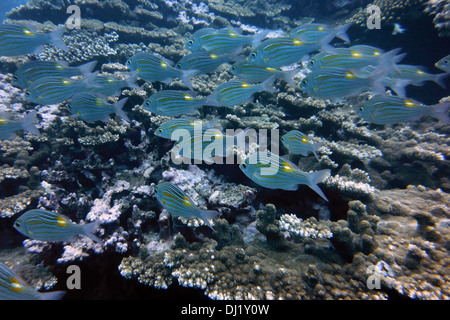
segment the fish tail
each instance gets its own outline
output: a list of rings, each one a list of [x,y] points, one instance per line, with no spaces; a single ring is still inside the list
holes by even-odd
[[[443,103],[431,106],[430,107],[432,111],[432,116],[442,121],[446,124],[450,124],[450,118],[448,113],[450,106],[450,102],[445,102]]]
[[[213,92],[204,99],[203,104],[204,105],[218,107],[224,106],[218,101],[218,94],[217,92]]]
[[[274,82],[276,78],[276,75],[273,75],[271,76],[263,82],[261,84],[262,91],[272,92],[276,92],[277,90],[273,85]]]
[[[336,37],[344,41],[345,42],[350,42],[350,38],[348,37],[347,32],[349,28],[352,24],[351,22],[350,22],[346,24],[337,28],[337,30]]]
[[[199,73],[201,71],[197,70],[183,70],[181,75],[181,79],[187,86],[190,90],[194,90],[192,86],[191,79],[193,77]]]
[[[308,186],[318,194],[325,200],[328,201],[327,197],[325,195],[322,191],[318,186],[317,184],[322,182],[327,179],[330,175],[330,170],[328,169],[324,169],[326,170],[322,170],[310,173],[309,174],[308,176],[309,182]]]
[[[406,53],[400,54],[399,53],[402,49],[398,48],[387,52],[381,55],[381,56],[378,63],[378,67],[382,67],[385,70],[387,70],[386,75],[391,73],[395,71],[395,72],[399,72],[399,70],[396,64],[400,62],[406,55]]]
[[[294,79],[294,77],[298,74],[299,70],[300,69],[293,69],[295,70],[284,71],[283,74],[283,79],[288,83],[291,88],[295,88],[296,86]]]
[[[255,48],[264,40],[271,30],[265,29],[255,34],[252,39],[251,45]]]
[[[52,44],[59,49],[68,52],[66,51],[70,51],[62,39],[62,36],[65,30],[65,26],[61,26],[56,30],[49,33],[51,44]]]
[[[136,84],[136,82],[138,78],[138,74],[134,72],[131,72],[130,75],[130,77],[126,79],[126,80],[128,87],[139,90],[141,90],[141,87]]]
[[[115,113],[121,117],[123,119],[128,122],[130,122],[130,120],[129,118],[123,110],[124,105],[125,105],[128,100],[128,97],[120,100],[113,104],[113,106]]]
[[[42,300],[61,300],[62,298],[66,293],[65,291],[53,291],[51,292],[46,292],[40,293],[39,298]]]
[[[97,83],[95,83],[95,80],[99,73],[99,71],[98,71],[91,73],[87,74],[84,80],[83,80],[86,87],[89,88],[97,88],[101,87],[101,85]]]
[[[219,214],[219,212],[212,210],[201,210],[199,216],[200,214],[200,218],[214,231],[215,231],[211,224],[208,220],[214,220]]]
[[[22,129],[35,135],[40,136],[40,133],[34,124],[34,123],[36,119],[37,113],[36,111],[33,111],[29,113],[21,120],[22,122]]]
[[[324,143],[319,142],[312,145],[312,150],[311,150],[314,155],[319,162],[320,160],[317,154],[317,150],[324,145],[322,144]]]
[[[83,64],[78,67],[78,69],[82,75],[86,76],[86,77],[90,74],[91,74],[98,62],[99,61],[95,61],[97,60],[93,61]]]
[[[94,234],[98,229],[101,223],[98,219],[97,221],[96,221],[82,225],[82,234],[88,237],[97,243],[102,242],[102,239],[101,239],[95,235]]]
[[[393,81],[393,85],[392,83],[391,88],[399,97],[406,97],[406,93],[405,88],[407,86],[412,82],[409,80],[398,79],[398,80]]]
[[[336,51],[335,49],[330,43],[336,36],[338,32],[338,29],[331,31],[326,35],[319,40],[320,50],[324,52],[331,53],[336,53]]]
[[[219,123],[220,119],[220,116],[216,116],[208,122],[206,124],[206,128],[209,129],[214,128],[218,128],[222,129],[222,125]]]
[[[433,81],[444,89],[447,89],[446,85],[444,81],[445,78],[450,75],[450,73],[439,73],[441,74],[437,74],[434,78]]]

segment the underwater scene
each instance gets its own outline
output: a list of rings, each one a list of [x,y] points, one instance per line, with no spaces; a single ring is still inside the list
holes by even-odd
[[[125,0],[15,0],[0,3],[0,300],[212,300],[448,300],[450,296],[450,117],[450,1],[440,0]],[[180,314],[208,314],[189,305]]]

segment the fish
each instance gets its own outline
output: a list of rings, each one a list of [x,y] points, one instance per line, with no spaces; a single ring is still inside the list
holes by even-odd
[[[169,182],[162,182],[156,185],[154,189],[157,199],[161,204],[170,214],[187,218],[198,218],[204,221],[207,226],[214,230],[211,224],[208,220],[213,220],[220,214],[216,211],[212,210],[203,210],[197,207],[189,197],[177,186]]]
[[[135,83],[138,77],[138,74],[131,74],[127,79],[123,80],[118,79],[114,77],[108,76],[98,76],[94,78],[91,82],[92,86],[86,89],[85,92],[86,92],[108,96],[117,96],[121,94],[123,88],[129,88],[136,89],[140,90],[141,88]]]
[[[206,102],[206,98],[198,98],[194,97],[191,93],[187,91],[177,90],[163,90],[157,92],[146,99],[143,105],[144,108],[152,113],[164,116],[177,116],[184,115],[195,114],[197,108],[205,104]]]
[[[172,67],[172,62],[158,55],[144,52],[137,53],[127,60],[127,67],[131,70],[137,72],[140,78],[148,82],[159,81],[167,84],[171,82],[173,78],[179,78],[192,90],[191,78],[199,72],[196,70],[182,70]]]
[[[121,117],[124,121],[130,122],[130,120],[122,109],[128,100],[128,98],[122,99],[113,104],[108,103],[97,94],[89,93],[85,93],[87,92],[75,95],[70,103],[69,102],[71,114],[89,123],[93,123],[100,120],[106,122],[110,120],[110,114],[115,113]]]
[[[258,151],[249,155],[239,166],[242,172],[251,180],[262,187],[272,189],[278,189],[294,191],[297,190],[300,184],[307,185],[326,201],[329,201],[317,184],[322,182],[330,176],[330,170],[326,169],[314,172],[308,173],[302,171],[292,163],[285,159],[269,151]]]
[[[319,50],[322,44],[315,42],[305,42],[299,38],[285,37],[278,37],[276,38],[270,38],[265,40],[252,51],[247,58],[249,62],[265,67],[278,68],[300,62],[312,52]]]
[[[10,120],[8,115],[4,114],[0,114],[0,140],[10,139],[14,139],[16,136],[15,132],[19,130],[23,130],[31,133],[40,137],[40,133],[34,124],[37,115],[36,111],[32,111],[19,120]]]
[[[155,135],[162,138],[167,139],[171,139],[172,134],[177,130],[186,130],[192,135],[194,135],[194,131],[198,131],[203,133],[205,131],[212,128],[219,128],[220,124],[218,124],[220,117],[218,116],[206,123],[202,123],[199,120],[190,118],[177,118],[168,120],[161,124],[155,131]]]
[[[450,55],[447,55],[435,63],[434,66],[448,73],[449,71],[450,73]]]
[[[73,242],[77,240],[77,236],[80,235],[86,236],[96,242],[101,242],[101,239],[94,235],[100,223],[99,221],[85,224],[77,224],[73,222],[67,217],[61,214],[41,209],[33,209],[25,212],[15,220],[13,227],[22,234],[27,237],[36,240],[51,242]]]
[[[256,84],[250,84],[246,82],[235,80],[229,81],[218,86],[206,99],[205,104],[212,106],[223,106],[231,108],[238,105],[251,101],[255,93],[263,91],[273,92],[277,91],[272,85],[275,79],[275,76],[270,77],[262,83]]]
[[[248,45],[257,46],[268,33],[265,31],[252,35],[242,35],[239,29],[231,28],[214,29],[212,28],[203,28],[196,31],[186,42],[185,47],[192,52],[206,51],[210,53],[219,54],[228,54],[235,55],[239,54],[243,47]]]
[[[356,112],[358,116],[369,122],[382,125],[389,124],[404,123],[419,120],[425,115],[429,115],[447,124],[450,124],[448,112],[450,107],[450,102],[446,102],[439,104],[428,106],[409,98],[404,98],[396,96],[382,96],[376,95],[357,108]]]
[[[397,65],[398,71],[390,74],[390,77],[395,80],[399,79],[400,80],[407,80],[409,84],[419,86],[423,85],[427,81],[432,81],[440,86],[445,89],[446,87],[444,81],[444,79],[450,75],[450,73],[446,73],[432,74],[425,72],[423,66],[405,65]]]
[[[36,60],[20,65],[14,75],[12,81],[13,85],[17,86],[24,89],[28,87],[33,82],[41,78],[48,77],[61,77],[84,76],[88,76],[96,66],[97,61],[92,61],[82,65],[74,67],[70,67],[66,62],[52,61],[46,61]]]
[[[0,56],[6,56],[10,57],[19,56],[36,53],[38,53],[42,50],[44,45],[51,44],[63,51],[69,51],[62,39],[62,35],[65,30],[64,26],[60,27],[54,31],[45,33],[35,31],[34,28],[20,25],[8,24],[0,24]]]
[[[346,42],[351,42],[346,32],[352,24],[348,23],[342,26],[340,26],[334,29],[325,24],[315,23],[307,23],[299,26],[293,29],[289,32],[289,36],[296,38],[300,38],[306,42],[318,42],[325,37],[332,37],[331,41],[335,36],[342,40]]]
[[[386,73],[383,69],[377,69],[369,75],[357,75],[354,71],[338,68],[325,68],[310,73],[301,81],[299,85],[302,90],[311,96],[323,99],[339,99],[351,96],[355,96],[365,91],[372,90],[380,94],[384,94],[384,87],[383,80]]]
[[[212,128],[198,134],[195,131],[192,136],[188,130],[175,132],[179,137],[178,141],[170,151],[175,158],[179,157],[187,159],[192,159],[204,162],[208,164],[216,163],[221,164],[223,163],[223,158],[226,158],[234,154],[235,147],[240,146],[246,149],[245,140],[248,129],[244,130],[238,130],[235,135],[227,135],[217,128]],[[178,138],[174,135],[172,135],[172,140]]]
[[[299,71],[298,69],[288,70],[290,71],[284,71],[274,68],[266,67],[247,62],[240,62],[233,64],[230,68],[231,73],[240,79],[255,83],[263,82],[272,76],[275,76],[275,78],[281,78],[285,80],[291,87],[295,87],[295,83],[293,79]]]
[[[221,65],[228,62],[233,60],[229,56],[225,55],[219,55],[203,51],[199,51],[184,56],[175,64],[175,68],[181,70],[198,70],[197,74],[201,74],[210,73],[214,71]]]
[[[41,78],[31,83],[25,91],[25,98],[29,101],[41,105],[57,104],[69,99],[78,92],[83,91],[92,86],[96,86],[93,83],[93,79],[97,76],[98,72],[97,72],[91,74],[83,80],[76,80],[66,77],[47,77]]]
[[[403,28],[402,27],[399,23],[394,23],[394,28],[392,32],[392,35],[402,34],[407,30]]]
[[[319,161],[319,158],[317,154],[317,149],[321,147],[323,143],[311,143],[308,138],[305,134],[297,130],[292,130],[282,136],[281,140],[283,144],[291,153],[295,154],[299,154],[307,157],[309,153],[313,153],[317,160]]]
[[[65,295],[66,291],[39,292],[32,287],[28,284],[16,273],[10,268],[3,263],[0,263],[0,300],[59,300]]]

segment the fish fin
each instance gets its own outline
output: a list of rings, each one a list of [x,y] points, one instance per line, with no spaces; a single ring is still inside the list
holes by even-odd
[[[445,123],[446,124],[450,124],[450,120],[448,112],[450,107],[450,102],[445,102],[443,103],[431,106],[430,107],[432,111],[432,116]]]
[[[324,169],[326,170],[322,170],[310,173],[309,174],[308,176],[309,182],[308,186],[318,194],[325,200],[328,201],[327,197],[325,195],[322,191],[318,186],[317,184],[322,182],[327,179],[330,175],[331,171],[328,169]]]
[[[352,22],[350,22],[337,28],[336,37],[344,41],[345,42],[350,42],[350,40],[347,34],[348,29],[349,29],[352,24]]]
[[[124,120],[128,122],[130,122],[130,120],[129,118],[123,110],[124,105],[125,105],[129,98],[128,97],[120,100],[113,104],[113,107],[116,114],[118,115]]]
[[[37,112],[36,111],[32,111],[22,118],[21,122],[22,124],[22,129],[35,135],[40,136],[40,133],[34,124],[34,123],[36,119]]]
[[[219,214],[219,212],[212,210],[201,210],[199,214],[201,219],[214,231],[215,231],[211,224],[208,220],[214,220]]]
[[[186,84],[189,89],[193,91],[194,90],[192,86],[191,79],[193,77],[199,73],[201,71],[197,70],[183,70],[181,76],[181,80]]]
[[[99,88],[102,86],[99,84],[94,82],[98,75],[99,75],[99,71],[98,71],[91,73],[86,75],[86,76],[84,80],[82,80],[87,88]]]
[[[81,65],[77,67],[81,74],[87,77],[88,75],[92,73],[92,72],[96,66],[98,62],[99,61],[94,60],[94,61],[89,62]]]
[[[389,51],[381,55],[378,63],[378,67],[381,67],[388,71],[385,75],[392,73],[393,71],[398,72],[399,72],[399,70],[396,64],[400,62],[406,55],[406,53],[400,54],[399,53],[402,49],[398,48]]]
[[[218,100],[218,94],[215,90],[214,92],[207,96],[204,100],[204,105],[218,107],[223,106]]]
[[[276,78],[276,75],[273,75],[271,76],[263,82],[261,83],[262,91],[273,92],[277,92],[277,90],[273,85],[274,82]]]
[[[40,293],[39,298],[42,300],[61,300],[62,298],[66,293],[66,291],[53,291],[51,292],[44,292]]]
[[[283,76],[282,78],[288,83],[290,87],[295,89],[296,88],[296,84],[294,80],[294,77],[299,73],[299,69],[292,69],[294,70],[284,71],[283,72]]]
[[[138,78],[138,74],[134,72],[132,73],[130,73],[130,77],[126,79],[127,85],[129,87],[134,89],[141,90],[141,87],[136,84],[136,82]]]
[[[59,49],[66,52],[70,50],[68,48],[62,39],[62,36],[65,30],[65,26],[59,26],[58,29],[49,33],[51,44],[52,44]]]
[[[272,30],[265,29],[253,35],[252,42],[251,41],[251,46],[255,48],[264,40],[271,31]]]
[[[219,123],[220,119],[220,116],[216,116],[205,124],[205,127],[208,129],[216,128],[221,129],[223,128],[221,124]]]
[[[82,225],[82,227],[83,235],[88,237],[94,241],[98,243],[102,242],[102,239],[93,234],[98,230],[98,228],[102,222],[98,220],[96,221]]]
[[[312,148],[311,152],[312,152],[318,161],[320,161],[320,160],[317,154],[317,150],[324,145],[323,144],[322,142],[317,142],[319,143],[316,143],[311,146]]]
[[[444,81],[445,78],[450,75],[450,73],[439,73],[441,74],[436,74],[435,78],[433,80],[434,82],[444,89],[448,89],[447,88]]]
[[[405,87],[409,85],[412,82],[409,80],[395,80],[392,85],[391,88],[399,97],[406,97],[406,92]]]
[[[336,53],[336,52],[335,48],[329,43],[336,37],[338,31],[336,30],[332,30],[334,31],[331,31],[326,35],[319,40],[320,50],[324,52],[331,53]]]

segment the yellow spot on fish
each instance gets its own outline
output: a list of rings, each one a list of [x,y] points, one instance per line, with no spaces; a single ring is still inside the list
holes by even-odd
[[[406,101],[405,99],[405,107],[409,107],[408,108],[416,106],[415,105],[415,103],[411,100],[407,99]]]
[[[137,70],[135,71],[140,72],[140,69],[138,68],[135,69]]]
[[[307,137],[302,137],[300,141],[305,144],[308,143]]]
[[[349,71],[347,71],[345,77],[348,79],[353,79],[355,78],[355,74]]]
[[[76,111],[76,114],[78,115],[82,114],[78,111]]]
[[[185,195],[183,198],[183,203],[188,206],[192,206],[190,201],[189,200]]]
[[[264,61],[268,62],[269,60],[266,58],[264,58]]]
[[[249,86],[249,84],[242,82],[244,83],[241,83],[242,88],[248,88]]]
[[[275,72],[276,70],[276,69],[268,67],[264,69],[268,70],[266,71]]]
[[[189,101],[193,100],[193,97],[187,94],[184,95],[185,100]]]
[[[378,50],[375,50],[373,54],[374,56],[378,56],[382,53]]]
[[[27,29],[24,29],[24,34],[28,36],[30,36],[34,35],[34,33]]]
[[[360,58],[362,56],[360,52],[356,51],[352,51],[351,53],[352,57],[356,58]]]
[[[63,79],[62,82],[62,84],[66,85],[70,85],[70,81],[66,80],[68,79]]]
[[[11,277],[10,280],[10,286],[12,291],[17,293],[23,291],[23,285],[20,284],[17,278],[13,277]]]
[[[219,57],[215,54],[210,54],[210,58],[212,59],[216,59]]]
[[[63,227],[67,225],[67,223],[65,219],[61,217],[57,217],[57,226],[62,227]]]
[[[8,121],[2,118],[0,118],[0,125],[6,124],[7,122]]]
[[[420,70],[417,70],[417,74],[420,75],[424,75],[425,74],[422,70],[418,69]]]
[[[318,31],[324,31],[324,27],[323,26],[319,26],[318,29]]]
[[[304,43],[299,39],[295,38],[294,40],[293,38],[293,44],[296,46],[302,45]]]
[[[60,65],[56,65],[56,69],[59,70],[65,69],[64,68],[64,67]]]
[[[316,91],[318,91],[318,88],[315,86],[312,88]]]
[[[100,98],[96,98],[96,106],[101,107],[103,104],[101,99]]]
[[[293,169],[292,167],[289,163],[285,162],[284,163],[283,161],[282,166],[283,171],[287,172],[291,172],[294,171],[294,167]]]
[[[230,37],[235,38],[237,37],[237,34],[233,31],[230,30],[229,33]]]
[[[168,67],[167,63],[165,61],[161,61],[161,65],[160,63],[161,68],[165,69],[166,68]]]

